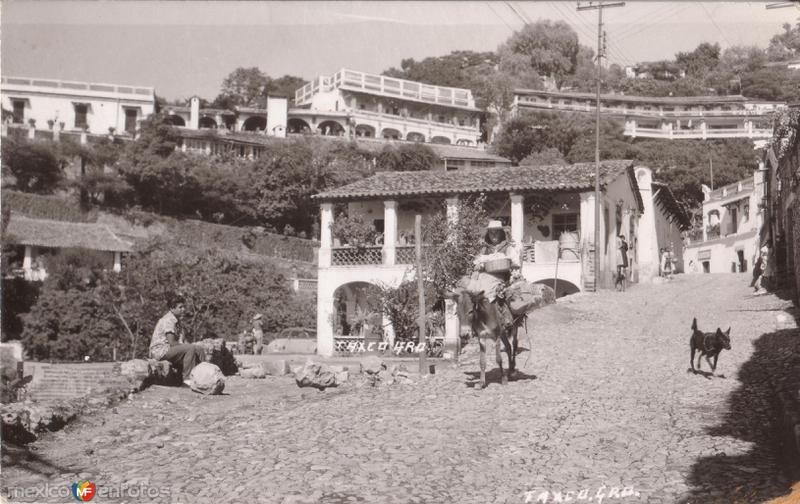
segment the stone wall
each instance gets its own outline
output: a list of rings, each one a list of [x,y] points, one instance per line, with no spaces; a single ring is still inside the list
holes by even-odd
[[[25,397],[32,400],[41,401],[76,398],[104,388],[125,387],[129,383],[127,377],[122,376],[120,372],[120,363],[57,364],[35,363],[25,363],[25,375],[32,375],[33,379],[27,387]]]

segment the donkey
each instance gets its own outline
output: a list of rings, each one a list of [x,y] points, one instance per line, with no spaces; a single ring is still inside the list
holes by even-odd
[[[494,344],[497,364],[501,371],[503,385],[508,384],[508,377],[514,374],[516,365],[515,361],[518,345],[516,328],[509,334],[503,326],[500,316],[495,305],[490,302],[483,291],[473,292],[463,289],[458,289],[448,293],[447,297],[455,301],[458,309],[459,319],[468,325],[474,334],[478,337],[480,353],[480,382],[481,388],[486,388],[485,370],[486,366],[486,345],[490,339]],[[508,356],[509,368],[504,370],[499,344],[501,340]]]

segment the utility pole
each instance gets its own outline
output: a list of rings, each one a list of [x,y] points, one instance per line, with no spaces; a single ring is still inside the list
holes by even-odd
[[[800,4],[796,1],[786,1],[784,2],[779,2],[766,5],[766,9],[775,9],[793,7],[800,7]]]
[[[601,96],[602,60],[605,46],[604,39],[602,15],[604,8],[621,7],[625,5],[625,2],[611,2],[605,3],[601,0],[597,2],[589,2],[589,5],[582,6],[578,4],[577,11],[597,10],[598,14],[596,89],[596,135],[595,158],[595,200],[594,249],[593,259],[594,269],[594,290],[597,291],[599,279],[599,260],[600,238],[599,230],[600,222],[600,122]]]
[[[710,176],[710,181],[711,189],[713,192],[714,188],[714,183],[713,168],[713,164],[711,154],[709,154],[709,158]]]

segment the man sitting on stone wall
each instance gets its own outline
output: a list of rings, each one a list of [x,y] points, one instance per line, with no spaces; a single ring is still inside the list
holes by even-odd
[[[173,296],[169,301],[169,310],[156,324],[150,343],[150,356],[155,359],[169,361],[182,375],[184,384],[191,387],[190,375],[193,368],[206,359],[202,348],[196,345],[185,343],[185,335],[180,323],[179,317],[185,312],[185,301],[179,296]]]

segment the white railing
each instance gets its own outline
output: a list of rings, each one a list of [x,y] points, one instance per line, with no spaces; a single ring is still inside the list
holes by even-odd
[[[471,126],[464,126],[455,124],[448,122],[441,122],[430,120],[398,115],[377,112],[358,109],[351,112],[354,117],[361,115],[383,121],[393,121],[400,124],[407,123],[434,128],[439,128],[452,129],[466,133],[474,134],[479,132],[479,125]]]
[[[639,108],[621,107],[610,107],[601,103],[601,112],[623,115],[638,115],[652,117],[746,117],[768,116],[775,112],[771,110],[706,110],[702,111],[694,110],[677,110],[673,111],[657,110],[647,110]],[[585,104],[561,104],[556,102],[552,103],[522,99],[518,100],[518,106],[543,109],[585,112],[593,112],[596,108],[595,103]]]
[[[772,129],[756,128],[707,128],[704,133],[701,129],[682,130],[677,129],[647,128],[638,126],[635,128],[627,127],[624,131],[625,136],[674,139],[675,138],[693,139],[712,138],[772,138]]]
[[[307,105],[314,94],[344,87],[370,93],[374,93],[401,98],[407,98],[434,104],[474,108],[475,106],[471,91],[467,89],[438,86],[430,85],[412,81],[346,69],[342,69],[331,77],[321,76],[297,90],[295,94],[295,105]]]
[[[104,92],[145,96],[152,96],[154,93],[154,89],[141,87],[98,83],[91,83],[46,79],[40,79],[16,77],[1,77],[0,82],[5,85],[17,85],[63,89]]]

